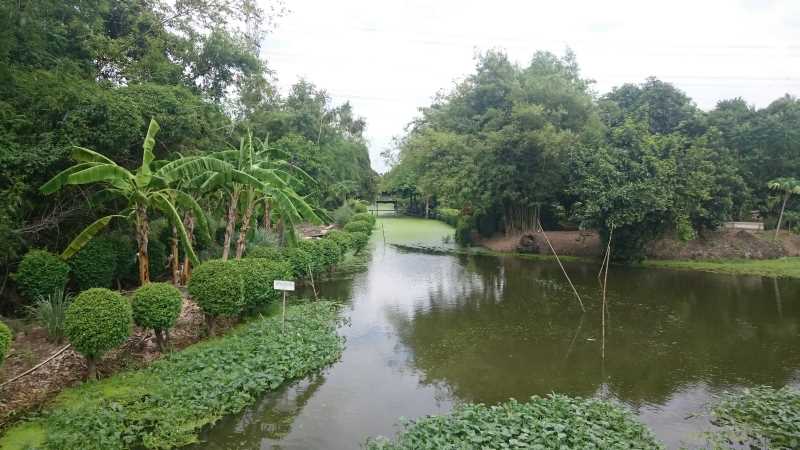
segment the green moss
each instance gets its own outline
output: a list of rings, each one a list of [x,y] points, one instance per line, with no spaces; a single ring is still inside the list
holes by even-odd
[[[713,260],[705,260],[701,261],[693,260],[648,260],[641,264],[645,267],[654,268],[663,268],[685,270],[696,270],[736,275],[750,275],[787,278],[800,278],[800,257],[788,257],[779,259],[763,260],[741,259]]]

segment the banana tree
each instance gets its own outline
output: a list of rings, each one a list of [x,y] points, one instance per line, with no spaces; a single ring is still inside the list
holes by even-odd
[[[148,244],[149,240],[149,215],[152,210],[160,211],[176,229],[191,261],[197,264],[197,258],[177,209],[176,205],[192,211],[198,217],[203,215],[202,209],[190,195],[171,186],[174,181],[189,173],[208,170],[215,162],[196,158],[179,159],[156,168],[154,152],[155,137],[160,128],[156,120],[151,120],[143,146],[142,164],[133,173],[101,154],[82,147],[74,147],[71,156],[77,163],[56,175],[41,187],[40,191],[45,194],[52,194],[66,185],[78,185],[98,183],[105,185],[107,191],[126,200],[128,205],[119,213],[100,218],[83,230],[67,247],[60,256],[65,259],[75,254],[115,218],[121,218],[134,222],[138,251],[137,255],[140,284],[145,284],[150,281]]]
[[[779,192],[781,194],[782,198],[781,208],[773,239],[777,239],[780,230],[785,209],[788,201],[793,194],[800,194],[800,180],[790,177],[781,177],[768,182],[768,186],[770,190]]]

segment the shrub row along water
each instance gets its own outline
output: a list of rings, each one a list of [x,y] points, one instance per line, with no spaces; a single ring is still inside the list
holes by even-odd
[[[90,449],[155,448],[169,448],[187,444],[196,440],[198,429],[219,419],[225,415],[240,411],[264,392],[334,362],[342,352],[343,341],[336,333],[336,313],[334,304],[327,302],[316,302],[288,307],[286,327],[282,332],[280,318],[258,319],[241,326],[224,337],[207,341],[170,355],[141,370],[122,373],[101,381],[66,390],[56,399],[53,407],[40,418],[14,427],[0,441],[0,448]]]

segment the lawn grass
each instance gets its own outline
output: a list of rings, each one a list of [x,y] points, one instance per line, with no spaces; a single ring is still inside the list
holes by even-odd
[[[784,278],[800,278],[800,257],[788,257],[784,258],[765,260],[741,259],[707,260],[649,260],[642,263],[642,267],[655,268],[663,268],[683,270],[695,270],[736,275],[749,275]]]

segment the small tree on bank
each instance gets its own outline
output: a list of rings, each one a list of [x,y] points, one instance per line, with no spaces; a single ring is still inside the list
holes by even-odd
[[[781,226],[786,206],[790,197],[794,194],[800,194],[800,180],[792,177],[782,177],[770,181],[768,184],[769,189],[773,191],[779,192],[782,198],[780,212],[775,231],[774,239],[777,239]]]

